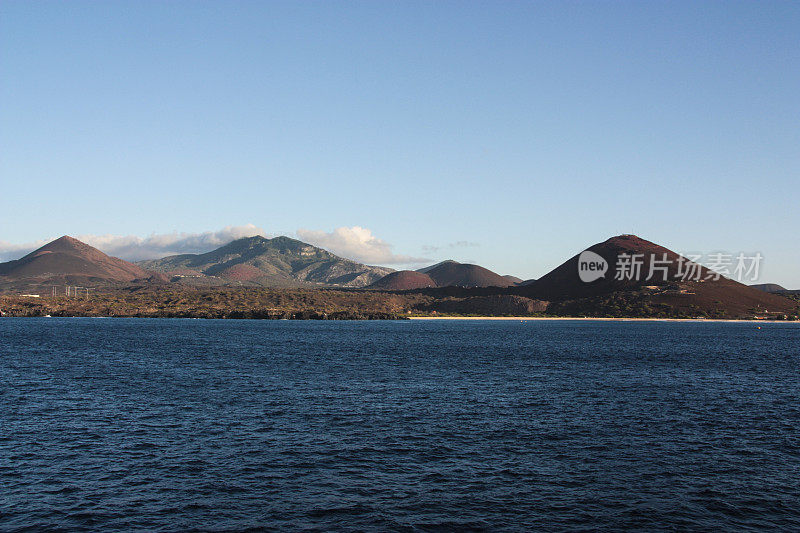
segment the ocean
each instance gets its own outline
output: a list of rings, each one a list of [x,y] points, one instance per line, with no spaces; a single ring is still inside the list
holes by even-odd
[[[232,321],[161,319],[1,318],[0,323],[0,530],[182,531],[193,530],[425,531],[474,530],[800,530],[800,323],[557,321]]]

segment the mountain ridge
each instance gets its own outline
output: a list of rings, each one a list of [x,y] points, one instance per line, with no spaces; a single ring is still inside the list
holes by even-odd
[[[517,278],[500,275],[482,267],[449,260],[415,271],[400,271],[360,264],[290,237],[265,238],[260,236],[237,239],[204,254],[181,254],[134,264],[108,255],[66,234],[19,259],[0,264],[0,290],[25,291],[20,298],[38,290],[40,296],[50,296],[50,285],[74,285],[124,291],[160,291],[167,285],[174,287],[164,292],[170,294],[181,285],[188,285],[180,305],[191,306],[199,287],[214,287],[212,294],[227,285],[234,292],[237,286],[267,289],[326,289],[319,293],[322,302],[327,289],[342,288],[341,301],[357,306],[358,302],[383,299],[397,303],[426,300],[424,307],[402,308],[404,313],[419,311],[474,314],[539,313],[560,316],[754,318],[798,316],[797,291],[764,292],[773,286],[751,287],[720,276],[664,247],[631,234],[614,236],[580,252],[537,280],[519,283]],[[629,277],[615,275],[615,269],[632,256],[640,257],[640,274]],[[589,280],[578,267],[588,263],[581,257],[587,252],[605,268]],[[645,276],[663,261],[663,279]],[[298,290],[296,300],[300,305],[313,290]],[[120,310],[105,306],[92,311],[116,313]],[[690,266],[696,273],[696,277],[681,276]],[[26,312],[24,302],[17,312]]]
[[[183,254],[136,262],[140,267],[165,274],[173,274],[187,282],[216,280],[220,283],[235,282],[266,286],[287,287],[319,286],[364,287],[394,271],[389,268],[366,265],[340,257],[328,251],[289,237],[281,236],[270,239],[259,235],[235,240],[214,250],[201,254]],[[188,271],[198,274],[184,274]]]

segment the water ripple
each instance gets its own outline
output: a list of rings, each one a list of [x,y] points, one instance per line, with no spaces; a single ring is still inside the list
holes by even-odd
[[[350,530],[436,531],[800,529],[800,349],[797,324],[766,324],[758,331],[751,324],[572,322],[382,322],[346,323],[170,320],[0,319],[0,531],[82,530],[96,531]]]

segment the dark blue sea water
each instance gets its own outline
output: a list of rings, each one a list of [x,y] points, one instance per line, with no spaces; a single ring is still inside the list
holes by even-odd
[[[418,321],[368,322],[216,321],[135,319],[7,319],[0,319],[0,530],[277,530],[639,530],[800,529],[800,325],[736,323]]]

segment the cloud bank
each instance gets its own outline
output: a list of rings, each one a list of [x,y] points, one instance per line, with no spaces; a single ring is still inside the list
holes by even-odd
[[[237,239],[259,235],[266,237],[274,236],[252,223],[240,226],[229,226],[217,231],[211,231],[199,233],[183,233],[153,234],[148,237],[112,235],[78,235],[76,238],[110,255],[131,261],[160,258],[171,255],[195,253],[205,253]],[[325,249],[340,256],[359,262],[373,264],[415,264],[430,263],[429,259],[396,254],[392,253],[392,245],[372,234],[371,230],[358,226],[338,228],[331,232],[302,229],[297,230],[296,235],[300,240]],[[13,244],[0,241],[0,261],[17,259],[55,239],[53,238],[22,244]]]
[[[111,235],[78,235],[76,238],[110,255],[131,261],[159,258],[171,255],[191,253],[204,253],[237,239],[257,235],[268,236],[263,229],[252,224],[248,224],[241,226],[229,226],[217,231],[211,231],[199,233],[183,233],[153,234],[147,237]],[[49,239],[30,243],[18,245],[0,242],[0,260],[5,261],[19,258],[53,240]]]
[[[252,224],[248,224],[241,226],[228,226],[218,231],[211,231],[199,233],[185,233],[153,234],[144,238],[136,236],[96,235],[85,235],[76,237],[80,240],[99,249],[105,253],[128,260],[137,260],[157,258],[173,255],[182,254],[205,253],[237,239],[259,235],[267,237],[265,230]]]
[[[53,240],[54,239],[46,239],[28,243],[20,244],[14,244],[0,241],[0,262],[3,262],[18,259]]]
[[[358,226],[351,227],[340,227],[331,232],[327,232],[303,229],[297,230],[297,235],[300,240],[327,250],[337,255],[363,263],[372,264],[418,264],[430,262],[429,259],[396,254],[392,253],[392,245],[374,236],[369,229]]]

